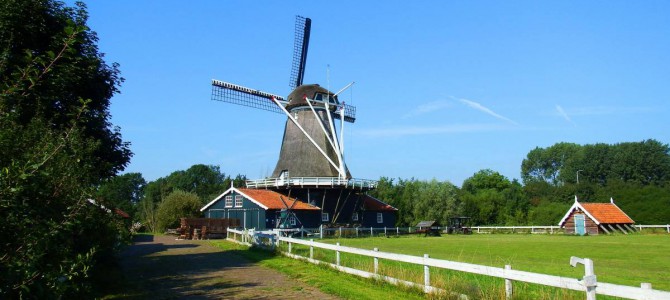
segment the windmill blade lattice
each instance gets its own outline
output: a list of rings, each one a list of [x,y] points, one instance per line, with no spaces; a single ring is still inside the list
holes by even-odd
[[[300,16],[296,16],[295,35],[292,69],[291,72],[289,86],[293,89],[303,84],[306,63],[311,27],[311,19]]]
[[[272,100],[273,97],[285,106],[287,102],[283,97],[276,95],[248,88],[230,83],[217,80],[212,80],[212,100],[220,101],[233,104],[255,108],[272,112],[283,114],[283,110]]]

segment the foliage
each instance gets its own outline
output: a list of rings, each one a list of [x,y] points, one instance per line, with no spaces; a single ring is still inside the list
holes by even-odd
[[[149,231],[154,232],[160,229],[157,225],[157,206],[172,192],[178,190],[194,193],[199,197],[201,206],[208,202],[229,188],[233,184],[236,186],[244,186],[247,177],[238,174],[234,179],[221,172],[219,166],[210,165],[196,164],[185,170],[181,170],[173,172],[169,175],[148,183],[144,189],[144,198],[138,203],[138,211],[139,217],[145,225]]]
[[[101,263],[110,260],[118,243],[119,230],[122,226],[118,218],[101,207],[87,201],[93,194],[95,186],[124,168],[132,155],[128,144],[123,142],[118,128],[112,128],[108,115],[109,100],[118,90],[121,79],[116,65],[108,66],[96,47],[97,37],[86,25],[87,15],[83,3],[72,9],[60,2],[44,0],[5,0],[0,3],[0,214],[4,229],[0,231],[0,292],[3,298],[80,298],[90,294]]]
[[[128,173],[113,177],[105,181],[97,188],[96,198],[109,207],[118,208],[128,213],[132,216],[135,216],[136,206],[139,201],[143,198],[144,188],[146,186],[146,182],[140,173]]]
[[[449,182],[441,182],[434,179],[430,181],[421,181],[413,179],[409,180],[398,179],[398,183],[394,184],[392,179],[384,178],[380,179],[377,189],[370,192],[372,196],[384,201],[398,209],[398,214],[397,225],[402,226],[412,226],[423,220],[436,220],[444,224],[448,217],[458,215],[461,209],[461,204],[457,197],[458,188]]]
[[[179,190],[176,190],[168,195],[158,206],[156,215],[157,229],[160,230],[164,230],[168,228],[173,228],[179,226],[179,219],[183,217],[198,217],[201,215],[199,210],[202,206],[200,199],[196,194]]]
[[[612,145],[602,144],[586,145],[582,146],[568,143],[558,143],[547,148],[536,148],[530,151],[522,163],[521,177],[526,185],[535,182],[546,182],[556,186],[571,183],[577,183],[577,177],[579,172],[581,182],[591,182],[603,186],[612,181],[618,181],[634,183],[645,185],[658,185],[670,181],[670,146],[651,139],[640,142],[629,142]]]

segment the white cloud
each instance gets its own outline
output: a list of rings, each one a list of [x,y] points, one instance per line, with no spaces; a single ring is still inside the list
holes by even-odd
[[[408,118],[417,116],[429,113],[443,109],[451,106],[450,102],[446,100],[439,100],[435,101],[422,104],[403,116],[403,118]]]
[[[458,99],[459,101],[476,110],[478,110],[496,118],[510,123],[515,125],[519,125],[516,122],[495,112],[488,108],[477,102],[465,99]]]

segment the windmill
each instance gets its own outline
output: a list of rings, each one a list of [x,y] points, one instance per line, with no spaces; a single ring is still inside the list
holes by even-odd
[[[212,100],[240,105],[282,114],[287,117],[278,161],[270,178],[247,181],[247,188],[267,188],[290,193],[291,191],[301,199],[320,207],[328,214],[328,221],[335,222],[343,212],[350,214],[356,209],[357,200],[356,193],[374,188],[376,181],[353,179],[344,161],[344,123],[354,123],[356,119],[356,108],[339,101],[338,94],[350,87],[353,83],[334,93],[316,84],[303,84],[311,27],[311,19],[297,16],[296,20],[293,59],[289,85],[292,90],[286,99],[281,96],[218,80],[212,80]]]

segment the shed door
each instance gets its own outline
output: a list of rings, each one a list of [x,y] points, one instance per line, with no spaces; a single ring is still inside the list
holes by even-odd
[[[579,235],[583,235],[586,233],[585,228],[585,216],[582,214],[576,214],[575,216],[574,214],[575,228],[575,233]]]

